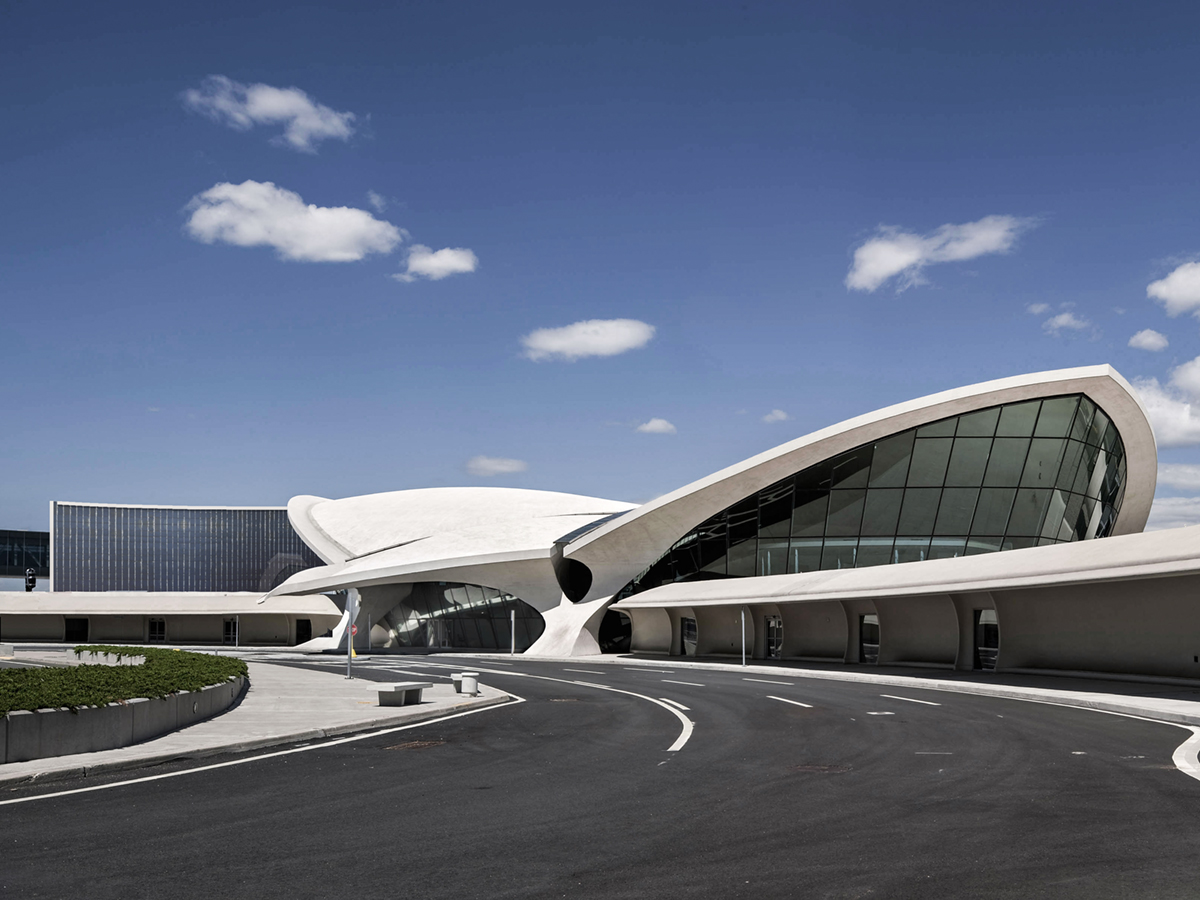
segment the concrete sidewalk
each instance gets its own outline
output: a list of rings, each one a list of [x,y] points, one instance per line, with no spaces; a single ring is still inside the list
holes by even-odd
[[[184,759],[200,758],[230,752],[240,752],[400,725],[412,724],[450,714],[474,710],[509,702],[510,696],[480,684],[480,696],[472,698],[454,692],[453,684],[433,682],[433,688],[425,690],[422,704],[404,707],[379,707],[376,691],[383,684],[363,679],[346,680],[341,674],[249,661],[249,687],[240,703],[223,714],[147,742],[111,750],[0,765],[0,785],[78,777]],[[22,654],[22,659],[33,661],[42,654]],[[60,654],[55,654],[58,665],[68,661]],[[420,680],[409,676],[397,676],[396,680]]]

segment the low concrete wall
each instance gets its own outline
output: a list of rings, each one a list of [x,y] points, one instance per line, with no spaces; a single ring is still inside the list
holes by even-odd
[[[238,700],[246,687],[246,678],[239,677],[193,692],[183,692],[156,699],[140,698],[101,707],[80,708],[74,713],[65,708],[30,711],[12,711],[0,719],[0,762],[18,762],[49,757],[114,749],[154,738],[222,713]]]

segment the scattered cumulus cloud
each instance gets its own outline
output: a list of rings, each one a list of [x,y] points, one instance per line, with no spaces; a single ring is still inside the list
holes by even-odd
[[[1177,497],[1175,498],[1156,498],[1152,504],[1145,530],[1154,531],[1200,524],[1200,497]]]
[[[634,319],[619,319],[603,320],[595,319],[581,321],[563,327],[538,329],[521,338],[525,357],[533,361],[554,360],[574,361],[586,357],[608,357],[643,347],[655,336],[655,326]]]
[[[373,190],[367,190],[367,198],[368,202],[378,213],[382,214],[386,209],[388,204],[387,199]]]
[[[1049,311],[1051,307],[1046,303],[1035,303],[1033,304],[1029,304],[1026,308],[1027,312],[1033,315],[1041,315]]]
[[[856,248],[852,265],[845,279],[847,289],[873,292],[893,278],[899,277],[899,291],[924,282],[923,269],[929,264],[969,260],[984,255],[1009,252],[1020,234],[1035,224],[1034,220],[1004,215],[992,215],[970,223],[945,225],[926,235],[906,232],[895,226],[880,226],[875,236]]]
[[[467,472],[472,476],[483,477],[493,477],[498,475],[519,473],[526,471],[528,467],[525,461],[517,459],[502,458],[479,455],[471,458],[466,465]]]
[[[326,139],[348,140],[354,133],[355,114],[348,112],[339,112],[312,99],[308,94],[296,87],[281,88],[259,83],[246,85],[220,75],[205,78],[200,87],[187,90],[183,95],[184,105],[189,109],[236,130],[245,131],[257,125],[283,125],[283,133],[272,139],[272,143],[302,152],[315,153],[317,143]]]
[[[248,180],[241,184],[219,183],[193,198],[186,208],[190,214],[184,230],[194,239],[209,244],[220,242],[246,247],[271,246],[283,260],[313,262],[344,262],[357,261],[372,253],[390,253],[407,235],[403,230],[360,209],[345,207],[321,207],[305,203],[300,195],[271,183]]]
[[[1200,318],[1200,262],[1189,262],[1178,266],[1164,278],[1153,282],[1147,286],[1147,296],[1161,303],[1169,316],[1173,317],[1189,311]]]
[[[1077,331],[1086,329],[1091,327],[1091,323],[1086,319],[1078,316],[1069,310],[1067,310],[1045,321],[1042,326],[1046,333],[1057,336],[1063,331]]]
[[[635,430],[642,433],[657,434],[673,434],[677,433],[677,429],[672,423],[665,419],[661,418],[651,418],[650,420],[637,426]]]
[[[440,280],[454,274],[461,274],[474,272],[478,266],[478,259],[475,253],[469,249],[461,248],[445,248],[435,251],[424,245],[418,244],[411,247],[408,253],[406,271],[392,276],[397,280],[410,283],[420,278],[432,280]]]
[[[789,414],[780,409],[774,409],[762,417],[762,422],[770,424],[785,421],[790,418]]]
[[[1158,468],[1158,482],[1177,489],[1200,489],[1200,465],[1190,464],[1160,464]]]
[[[1128,341],[1128,347],[1155,352],[1160,351],[1168,346],[1168,340],[1163,334],[1151,329],[1144,329],[1134,334]]]
[[[1200,444],[1200,409],[1195,408],[1194,398],[1188,396],[1176,385],[1161,385],[1156,378],[1135,380],[1134,385],[1146,408],[1159,447],[1174,447]]]

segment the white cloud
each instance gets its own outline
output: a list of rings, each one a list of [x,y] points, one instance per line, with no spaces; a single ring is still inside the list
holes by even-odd
[[[610,320],[585,320],[561,327],[538,329],[520,339],[525,348],[524,357],[534,361],[553,359],[571,361],[590,356],[608,357],[643,347],[653,338],[656,331],[654,326],[634,319],[614,319]]]
[[[269,182],[264,183],[247,180],[241,184],[220,183],[193,198],[187,207],[191,214],[185,226],[188,235],[204,243],[222,242],[242,246],[269,246],[274,248],[281,259],[314,262],[345,262],[359,260],[371,253],[389,253],[404,239],[406,233],[390,223],[374,218],[368,211],[346,207],[320,207],[304,203],[300,195]]]
[[[1168,315],[1173,317],[1186,312],[1191,312],[1200,318],[1200,262],[1189,262],[1179,266],[1164,278],[1153,282],[1147,286],[1147,296],[1160,302],[1164,307]]]
[[[478,258],[473,251],[463,248],[445,248],[433,252],[429,246],[417,244],[410,248],[407,259],[407,271],[392,276],[397,280],[410,283],[422,277],[431,280],[440,280],[451,275],[474,272],[478,265]]]
[[[1035,303],[1033,304],[1029,304],[1026,308],[1027,312],[1033,315],[1041,315],[1050,310],[1050,305],[1046,303]]]
[[[1200,444],[1200,410],[1194,410],[1192,403],[1177,390],[1162,386],[1155,378],[1135,380],[1134,385],[1146,408],[1159,447],[1186,446]]]
[[[499,458],[480,455],[472,458],[466,463],[466,468],[469,474],[479,477],[491,477],[503,474],[512,474],[526,471],[528,467],[526,462],[518,459]]]
[[[355,115],[349,112],[339,112],[312,99],[297,87],[279,88],[259,83],[246,86],[219,74],[205,78],[199,89],[190,89],[184,92],[183,100],[186,107],[224,125],[244,132],[256,125],[283,124],[283,134],[273,139],[272,143],[313,154],[319,141],[331,138],[346,140],[353,135]]]
[[[1200,497],[1182,497],[1178,498],[1154,498],[1145,530],[1154,531],[1200,524]]]
[[[388,204],[387,199],[373,190],[368,190],[366,195],[368,202],[378,213],[382,214],[386,209]]]
[[[1162,334],[1151,329],[1144,329],[1134,334],[1128,341],[1128,347],[1155,352],[1160,351],[1168,346],[1168,339]]]
[[[677,433],[676,427],[670,422],[662,418],[651,418],[650,420],[637,426],[635,430],[642,433],[659,434],[673,434]]]
[[[778,409],[773,409],[772,411],[762,417],[762,421],[769,424],[788,420],[790,417],[785,411]]]
[[[1177,489],[1200,489],[1200,465],[1188,464],[1160,464],[1158,468],[1158,483],[1167,485]]]
[[[844,283],[848,289],[872,292],[894,277],[900,276],[899,289],[903,290],[916,284],[923,283],[922,272],[925,266],[935,263],[969,260],[983,255],[1009,252],[1020,233],[1035,225],[1034,220],[1004,215],[991,215],[974,222],[957,225],[947,224],[926,235],[905,232],[894,226],[880,226],[876,235],[855,250],[853,263]]]
[[[1047,334],[1058,335],[1063,330],[1082,330],[1090,327],[1091,323],[1087,320],[1077,316],[1069,310],[1061,313],[1043,322],[1042,328]]]

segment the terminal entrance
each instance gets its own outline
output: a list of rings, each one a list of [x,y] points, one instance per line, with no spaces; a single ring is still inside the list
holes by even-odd
[[[689,617],[681,617],[680,621],[681,641],[681,648],[683,656],[695,656],[697,643],[697,623],[695,618]]]
[[[877,614],[865,614],[859,616],[859,663],[875,665],[878,661],[880,642],[880,628]]]
[[[767,659],[781,659],[783,639],[783,625],[782,618],[777,615],[767,615],[765,618],[766,654]]]
[[[974,628],[975,638],[974,661],[974,669],[991,671],[995,669],[999,645],[999,626],[995,609],[984,609],[974,611]]]

